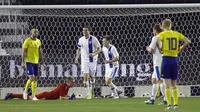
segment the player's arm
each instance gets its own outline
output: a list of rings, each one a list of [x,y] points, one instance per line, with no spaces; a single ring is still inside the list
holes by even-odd
[[[69,98],[70,97],[66,97],[60,96],[60,100],[68,100]]]
[[[157,39],[156,44],[160,52],[161,54],[162,52],[162,44],[161,46],[162,40],[162,35],[160,33],[157,37]]]
[[[59,92],[60,100],[65,100],[69,98],[65,96],[68,96],[65,94],[66,92],[65,88],[67,87],[63,84],[60,84],[58,88],[59,88]]]
[[[98,47],[96,51],[96,52],[90,54],[90,56],[95,56],[101,52],[101,47]]]
[[[97,39],[98,38],[94,38],[94,44],[97,49],[94,53],[90,53],[89,55],[93,57],[97,55],[101,52],[102,48],[101,50],[101,45]]]
[[[22,66],[25,67],[25,62],[27,54],[28,42],[28,40],[26,39],[23,44],[22,51]]]
[[[46,69],[46,65],[44,64],[43,51],[41,47],[41,43],[40,41],[39,54],[39,61],[44,67],[44,69]]]
[[[80,49],[79,47],[76,51],[75,63],[78,63],[78,59],[80,55]]]
[[[77,46],[79,48],[76,50],[75,63],[78,63],[78,59],[81,53],[81,40],[80,38]]]
[[[156,48],[157,42],[157,38],[155,37],[153,37],[151,42],[149,46],[146,47],[146,49],[149,53],[153,53],[155,48]]]
[[[180,52],[188,46],[191,42],[187,37],[183,37],[182,40],[183,44],[184,45],[180,46],[179,51]]]

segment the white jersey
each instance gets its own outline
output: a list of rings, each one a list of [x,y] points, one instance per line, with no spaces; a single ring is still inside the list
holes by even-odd
[[[95,62],[93,61],[97,62],[98,58],[98,55],[94,56],[95,57],[90,57],[89,54],[92,53],[96,52],[97,48],[101,47],[101,46],[97,38],[91,35],[90,36],[87,40],[85,37],[86,36],[83,36],[79,39],[78,46],[81,50],[81,62]]]
[[[154,50],[153,55],[153,61],[154,67],[157,66],[161,66],[162,59],[162,55],[159,50],[157,46],[157,41],[158,37],[156,36],[155,35],[152,39],[151,44],[148,46]],[[159,47],[163,46],[162,45],[161,41],[159,44]]]
[[[109,47],[110,48],[103,47],[102,50],[106,59],[107,60],[111,60],[116,57],[119,57],[119,54],[116,48],[114,48],[116,47],[110,44]],[[114,66],[118,66],[119,65],[118,61],[116,62],[114,62],[106,64],[106,69],[108,67],[112,68]]]

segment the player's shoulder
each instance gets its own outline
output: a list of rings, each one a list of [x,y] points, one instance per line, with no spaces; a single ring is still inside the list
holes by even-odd
[[[92,40],[97,40],[99,39],[95,36],[91,35],[91,37],[94,39]]]
[[[115,46],[111,44],[110,47],[111,45],[111,49],[112,51],[117,50]]]
[[[173,33],[178,34],[176,35],[183,34],[177,31],[173,30]]]
[[[41,40],[37,38],[36,41],[41,42]]]
[[[86,37],[82,36],[78,39],[81,40],[85,38]]]
[[[25,40],[26,41],[30,41],[31,39],[31,37],[27,37]]]
[[[167,32],[163,31],[161,32],[157,35],[157,37],[161,36]]]
[[[152,40],[159,38],[158,37],[158,35],[154,36],[153,35]]]
[[[112,49],[116,49],[116,47],[114,45],[110,44],[110,45]]]

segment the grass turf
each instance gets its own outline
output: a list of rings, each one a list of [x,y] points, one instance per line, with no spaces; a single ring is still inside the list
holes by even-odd
[[[154,105],[148,105],[144,104],[144,101],[148,99],[140,98],[129,98],[127,99],[97,99],[87,100],[83,99],[73,100],[62,100],[64,101],[56,100],[46,100],[34,101],[14,100],[7,100],[9,101],[0,100],[0,112],[164,112],[164,110],[165,106],[158,106],[157,104],[162,101],[157,99]],[[200,105],[199,107],[200,102],[200,98],[180,98],[179,103],[179,109],[175,112],[200,112]]]

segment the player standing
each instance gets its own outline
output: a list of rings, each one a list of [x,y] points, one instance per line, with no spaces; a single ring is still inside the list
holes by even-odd
[[[101,46],[98,40],[95,36],[90,35],[89,29],[88,27],[84,27],[83,30],[83,36],[79,39],[78,46],[77,44],[78,48],[76,54],[75,63],[78,63],[78,59],[80,54],[81,54],[81,70],[84,76],[84,85],[86,85],[87,99],[91,99],[92,98],[91,83],[89,83],[89,79],[92,79],[93,77],[93,83],[95,83],[94,76],[96,72],[97,61],[98,59],[98,55],[101,51]]]
[[[22,66],[27,69],[27,73],[29,77],[29,80],[27,81],[23,95],[23,97],[26,101],[27,99],[27,92],[29,87],[31,86],[32,90],[32,94],[33,98],[32,100],[39,100],[35,97],[37,85],[38,68],[38,64],[40,61],[42,65],[43,64],[43,60],[41,46],[41,41],[37,38],[38,36],[38,29],[34,28],[32,28],[31,33],[31,37],[29,37],[24,41],[22,51]]]
[[[158,90],[158,86],[160,83],[161,92],[164,97],[164,101],[161,103],[159,104],[167,104],[165,96],[165,86],[162,79],[160,77],[161,64],[162,60],[162,54],[161,54],[159,49],[158,46],[162,47],[162,43],[160,41],[160,43],[157,47],[157,39],[158,39],[157,35],[164,30],[161,29],[161,28],[160,24],[155,24],[153,28],[153,32],[154,36],[152,39],[151,43],[147,48],[147,50],[148,52],[153,54],[153,62],[154,70],[152,76],[152,81],[153,85],[152,90],[152,95],[150,100],[145,101],[146,104],[154,104],[155,98],[156,98],[156,94]]]
[[[66,83],[61,84],[56,88],[53,90],[49,92],[43,92],[39,94],[38,94],[35,96],[39,99],[52,100],[60,99],[61,100],[71,99],[70,98],[69,96],[68,98],[68,94],[69,88],[73,87],[75,81],[73,77],[68,77],[65,82]],[[4,100],[8,100],[14,98],[23,98],[23,94],[17,94],[9,93],[5,96]],[[32,99],[32,97],[30,96],[28,96],[27,99]]]
[[[114,45],[111,45],[110,42],[111,40],[109,36],[105,36],[104,38],[103,36],[103,46],[102,50],[104,54],[105,59],[104,64],[105,62],[105,81],[108,86],[111,87],[111,88],[114,92],[114,99],[120,98],[119,97],[120,92],[119,90],[112,82],[113,79],[114,81],[115,76],[118,72],[119,66],[119,54],[117,50]]]
[[[162,23],[162,27],[164,31],[159,34],[158,33],[158,38],[159,38],[157,42],[158,43],[161,41],[163,45],[162,46],[162,50],[163,54],[162,59],[163,57],[162,64],[161,77],[163,78],[166,86],[165,93],[167,101],[167,106],[166,110],[173,109],[177,109],[178,107],[178,89],[176,85],[176,81],[178,77],[178,59],[177,57],[180,52],[192,42],[186,37],[182,34],[176,31],[172,30],[171,29],[172,23],[170,19],[165,19]],[[172,109],[171,94],[171,90],[172,89],[173,103],[173,107]],[[183,42],[183,45],[179,47],[180,42]]]

